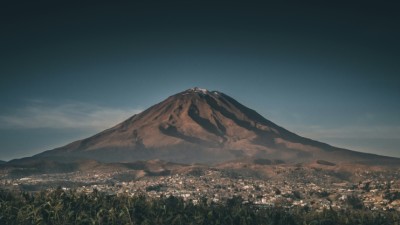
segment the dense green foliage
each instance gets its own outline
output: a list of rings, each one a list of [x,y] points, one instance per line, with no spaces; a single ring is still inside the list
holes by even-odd
[[[230,199],[222,204],[208,203],[205,198],[197,204],[174,197],[163,197],[159,199],[151,199],[141,195],[133,197],[123,196],[111,196],[97,191],[87,194],[58,189],[54,191],[41,192],[33,194],[0,190],[0,224],[131,224],[158,224],[179,225],[202,224],[207,225],[218,224],[246,225],[264,224],[301,225],[360,224],[369,224],[373,225],[386,224],[400,224],[400,212],[377,212],[360,210],[342,211],[326,210],[322,212],[305,211],[304,209],[262,208],[251,205],[243,205],[240,198]]]

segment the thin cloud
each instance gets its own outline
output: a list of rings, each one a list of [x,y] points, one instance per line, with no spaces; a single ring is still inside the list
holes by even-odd
[[[392,125],[394,126],[384,125],[376,125],[372,126],[362,125],[355,125],[351,126],[344,126],[336,128],[325,127],[319,126],[307,126],[297,127],[296,129],[300,135],[313,138],[368,138],[391,139],[400,139],[400,126]]]
[[[320,139],[335,138],[339,138],[360,139],[364,138],[369,139],[400,139],[400,125],[396,122],[390,124],[386,123],[382,124],[378,119],[380,118],[372,113],[365,113],[354,118],[352,124],[337,124],[313,125],[307,117],[301,114],[289,113],[285,113],[282,111],[271,111],[270,109],[269,113],[274,118],[273,121],[281,121],[278,124],[302,136],[318,140]],[[309,123],[306,122],[308,119]]]
[[[108,128],[126,119],[135,114],[141,112],[141,109],[131,108],[114,108],[101,106],[79,102],[71,102],[64,104],[56,104],[42,101],[34,100],[25,106],[15,110],[11,113],[0,115],[0,128],[5,129],[27,129],[36,128],[73,129],[98,130]]]

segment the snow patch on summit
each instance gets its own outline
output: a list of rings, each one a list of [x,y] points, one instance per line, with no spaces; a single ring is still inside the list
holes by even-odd
[[[210,91],[204,88],[194,87],[189,89],[188,89],[182,93],[182,95],[186,95],[192,93],[198,93],[204,95],[209,95],[211,94],[215,96],[219,96],[221,93],[222,92],[214,91]]]
[[[207,94],[208,92],[208,90],[203,88],[195,87],[188,90],[193,92]]]

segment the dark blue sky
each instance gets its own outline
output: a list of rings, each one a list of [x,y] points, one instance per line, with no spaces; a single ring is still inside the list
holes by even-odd
[[[276,123],[298,134],[334,145],[361,151],[400,157],[400,25],[399,4],[362,1],[342,4],[338,1],[307,3],[280,1],[276,3],[244,1],[240,2],[174,1],[136,1],[128,3],[88,3],[29,1],[16,3],[2,3],[0,10],[1,31],[0,44],[0,159],[8,160],[13,158],[27,156],[89,136],[118,122],[180,91],[196,86],[224,92]]]

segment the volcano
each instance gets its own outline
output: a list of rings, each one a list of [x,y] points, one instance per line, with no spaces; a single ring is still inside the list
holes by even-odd
[[[65,161],[77,159],[92,159],[104,162],[130,162],[140,160],[160,159],[167,161],[183,163],[214,163],[238,160],[245,158],[280,160],[287,162],[307,162],[315,160],[328,160],[332,162],[349,162],[353,161],[369,163],[399,163],[398,159],[362,153],[334,147],[323,143],[299,136],[281,127],[266,119],[255,111],[246,107],[224,93],[198,88],[192,88],[174,95],[113,127],[86,139],[76,141],[68,145],[41,153],[31,158],[46,158]]]

